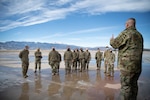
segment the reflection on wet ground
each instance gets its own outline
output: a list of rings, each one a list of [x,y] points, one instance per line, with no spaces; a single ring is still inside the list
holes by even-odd
[[[29,76],[27,79],[22,78],[21,72],[21,68],[0,67],[0,96],[1,100],[18,100],[16,99],[23,100],[34,100],[32,99],[39,100],[90,100],[119,100],[120,85],[119,78],[119,71],[115,71],[114,77],[107,77],[103,72],[103,70],[99,71],[95,70],[91,70],[83,72],[75,72],[71,74],[65,75],[64,69],[60,69],[60,74],[55,76],[51,76],[51,70],[49,69],[44,69],[40,72],[42,73],[37,73],[35,74],[31,68],[28,72]],[[150,92],[150,88],[149,86],[150,82],[149,77],[150,75],[148,70],[149,68],[145,66],[148,69],[143,69],[143,73],[140,78],[139,81],[139,91],[138,100],[149,100],[150,98],[149,94]]]

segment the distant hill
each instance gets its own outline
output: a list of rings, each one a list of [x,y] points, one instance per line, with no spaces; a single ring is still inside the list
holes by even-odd
[[[76,48],[80,49],[81,48],[85,49],[88,48],[90,50],[97,50],[97,48],[101,48],[99,49],[102,50],[102,51],[106,49],[105,47],[93,47],[95,48],[88,47],[84,47],[72,45],[64,44],[52,43],[48,43],[34,42],[23,42],[13,41],[10,41],[6,42],[0,42],[0,50],[19,50],[24,48],[24,46],[28,45],[29,46],[31,50],[36,50],[34,49],[40,48],[44,50],[48,50],[52,48],[53,47],[55,47],[57,49],[67,49],[65,48],[70,47],[72,49],[76,49]],[[144,49],[144,51],[150,51],[150,49]]]
[[[44,49],[49,49],[53,47],[57,48],[58,49],[65,49],[69,46],[71,48],[79,48],[79,46],[76,46],[64,44],[60,44],[54,43],[56,44],[52,43],[47,43],[33,42],[21,42],[13,41],[9,41],[7,42],[0,42],[0,49],[3,50],[1,49],[6,50],[4,49],[9,50],[16,50],[21,49],[25,48],[23,47],[27,45],[31,48],[29,49],[35,49],[39,48]]]
[[[55,47],[57,49],[66,49],[68,47],[72,48],[70,49],[83,48],[83,49],[87,48],[91,50],[96,50],[98,47],[93,48],[87,47],[83,47],[72,45],[64,44],[52,43],[48,43],[34,42],[21,42],[13,41],[10,41],[6,42],[0,42],[0,50],[18,50],[23,49],[25,45],[28,45],[32,51],[33,50],[39,48],[46,50],[48,50],[52,48],[53,47]],[[105,50],[105,47],[99,47],[101,50]]]
[[[55,47],[57,49],[67,49],[65,48],[70,47],[72,49],[76,49],[76,48],[80,49],[81,48],[85,49],[88,48],[90,50],[97,50],[97,48],[101,48],[99,49],[102,50],[102,51],[106,49],[105,47],[93,47],[95,48],[88,47],[84,47],[73,45],[64,44],[52,43],[48,43],[34,42],[23,42],[13,41],[10,41],[6,42],[0,42],[0,50],[19,50],[24,48],[24,46],[28,45],[29,46],[31,50],[36,50],[34,49],[40,48],[44,50],[48,50],[52,48],[53,47]],[[144,49],[144,51],[150,51],[150,49]]]

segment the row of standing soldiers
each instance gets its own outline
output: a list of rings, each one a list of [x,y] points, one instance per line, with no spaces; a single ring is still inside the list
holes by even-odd
[[[91,59],[91,55],[87,48],[85,52],[81,47],[80,51],[77,49],[72,52],[70,48],[66,48],[68,49],[64,52],[64,56],[65,68],[65,72],[66,74],[77,71],[77,68],[80,72],[84,71],[89,68],[89,63]],[[103,55],[103,51],[102,53],[98,47],[98,51],[95,53],[95,57],[97,66],[97,70],[100,70],[101,68],[101,61],[104,60],[105,71],[103,72],[105,73],[109,76],[113,76],[114,72],[114,70],[115,54],[109,49],[107,49],[104,53],[104,57]],[[59,74],[59,71],[60,63],[62,59],[61,54],[53,48],[52,49],[48,56],[48,60],[50,67],[51,65],[52,71],[52,75]],[[28,49],[28,45],[24,50],[20,52],[19,57],[21,58],[22,64],[22,69],[23,77],[29,77],[26,75],[28,68],[29,64],[29,60],[28,56],[29,52]],[[40,48],[39,47],[35,53],[35,73],[37,72],[37,68],[39,65],[39,72],[41,69],[41,64],[42,54],[40,50]]]
[[[65,68],[65,73],[68,74],[72,72],[76,72],[77,70],[77,69],[81,72],[86,70],[87,68],[87,71],[89,67],[89,63],[91,59],[91,54],[88,50],[87,48],[85,52],[81,47],[80,51],[77,49],[72,52],[70,48],[66,48],[68,49],[64,52],[64,54],[63,58],[64,56]],[[100,70],[101,68],[101,61],[104,59],[105,69],[104,73],[105,73],[109,76],[113,76],[114,74],[114,70],[115,54],[111,51],[113,50],[107,49],[104,53],[104,57],[103,56],[103,51],[102,53],[98,47],[98,50],[95,55],[96,62],[97,66],[97,70]],[[48,58],[49,64],[52,68],[52,71],[53,75],[58,74],[59,72],[59,68],[61,60],[61,55],[57,50],[56,52],[55,48],[52,48],[52,49],[49,54]]]

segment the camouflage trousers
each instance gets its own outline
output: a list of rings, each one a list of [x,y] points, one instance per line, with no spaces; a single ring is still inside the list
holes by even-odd
[[[57,70],[58,72],[57,68],[58,70],[59,62],[52,61],[49,63],[52,69],[52,72],[53,74],[58,73]]]
[[[85,59],[80,59],[81,66],[80,71],[85,70]]]
[[[29,62],[22,62],[22,71],[23,77],[27,76],[28,66],[29,66]]]
[[[85,66],[88,70],[89,66],[90,61],[88,60],[86,60],[85,62]]]
[[[128,72],[128,74],[123,72],[122,71],[120,76],[121,86],[121,92],[120,90],[121,93],[120,94],[121,100],[137,100],[138,88],[138,83],[137,82],[141,73],[141,72],[129,74]]]
[[[77,61],[77,65],[78,69],[80,69],[80,65],[81,65],[79,58]]]
[[[105,58],[104,63],[105,71],[103,72],[107,73],[108,62]]]
[[[58,65],[57,71],[59,72],[60,66],[60,62],[59,60]]]
[[[98,60],[96,61],[97,65],[97,69],[101,69],[101,60]]]
[[[74,64],[72,66],[72,70],[77,70],[77,60],[74,60],[72,64]]]
[[[106,74],[114,76],[114,64],[110,64],[109,62],[108,67],[108,73]]]
[[[38,65],[39,67],[39,71],[41,68],[41,61],[35,61],[35,70],[37,70]]]
[[[72,62],[71,60],[65,60],[65,66],[66,74],[71,72],[71,68]]]

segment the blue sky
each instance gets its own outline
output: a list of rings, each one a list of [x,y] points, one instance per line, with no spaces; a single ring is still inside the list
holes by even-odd
[[[148,0],[90,0],[1,0],[0,3],[0,36],[0,42],[11,41],[23,41],[36,42],[59,43],[88,47],[107,46],[105,45],[111,46],[108,44],[113,33],[116,38],[119,33],[125,29],[125,22],[128,18],[132,17],[136,18],[137,22],[136,26],[138,31],[141,32],[144,38],[144,48],[150,48],[150,5],[150,1]]]

